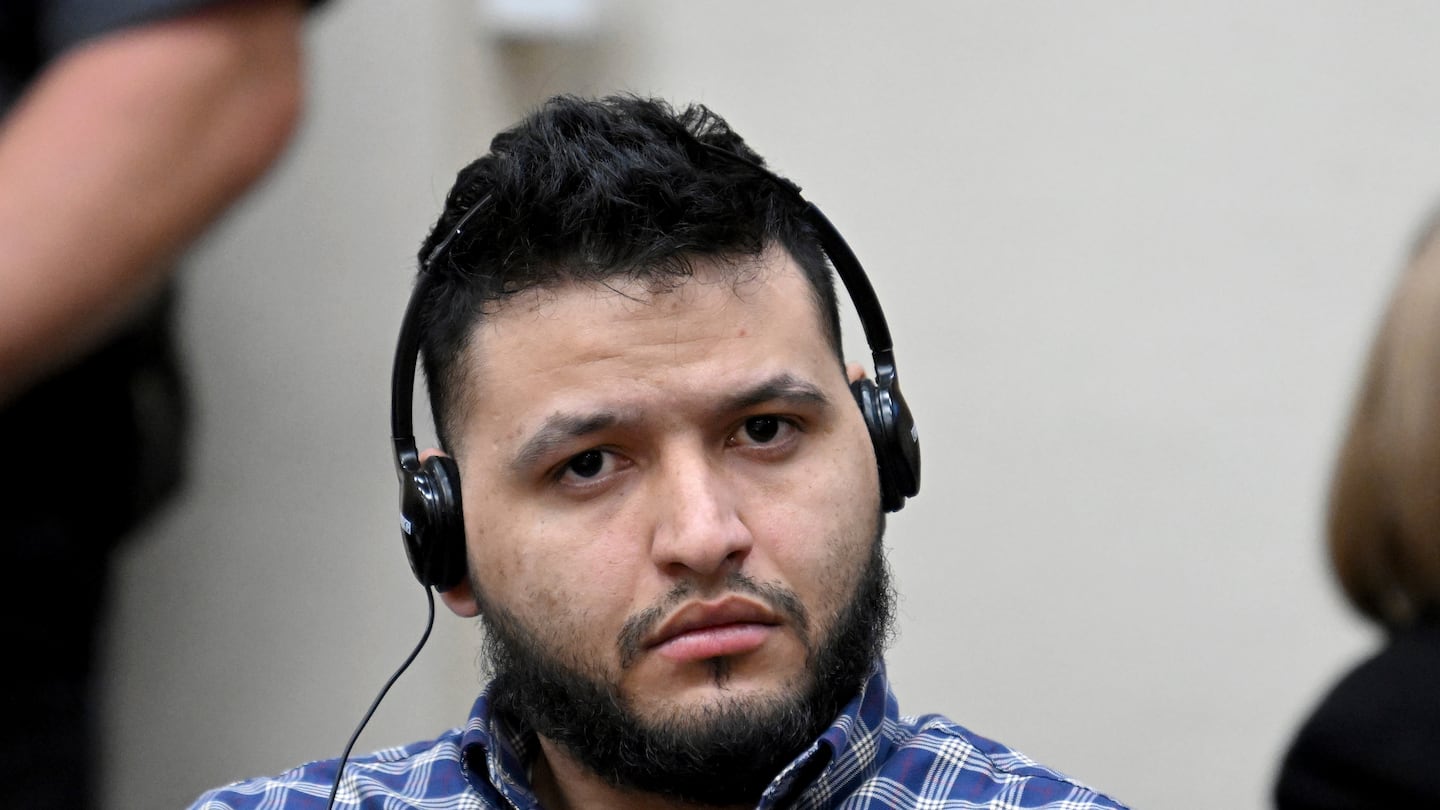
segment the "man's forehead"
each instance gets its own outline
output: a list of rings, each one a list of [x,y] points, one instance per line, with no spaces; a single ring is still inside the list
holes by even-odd
[[[646,349],[616,336],[628,329],[644,329],[647,322],[675,320],[675,342],[704,338],[713,313],[720,324],[745,320],[746,313],[753,311],[749,328],[753,332],[776,328],[778,319],[787,321],[790,329],[808,324],[827,362],[836,359],[828,341],[816,298],[803,272],[787,252],[778,249],[755,256],[696,257],[681,273],[619,274],[601,281],[569,279],[520,291],[489,307],[473,328],[458,369],[464,376],[461,408],[466,411],[497,393],[498,378],[524,374],[533,365],[549,366],[562,359],[585,360],[613,351],[619,354]],[[798,348],[791,339],[785,348]]]
[[[568,274],[557,281],[536,285],[487,304],[472,328],[467,349],[471,369],[483,360],[484,346],[499,336],[524,339],[526,332],[562,310],[573,317],[575,309],[610,308],[638,320],[688,314],[697,309],[717,310],[754,301],[758,295],[783,297],[786,311],[811,314],[818,329],[822,321],[815,296],[798,264],[782,248],[774,247],[753,255],[737,254],[686,257],[682,263],[654,269],[619,271],[603,278],[577,278]],[[726,295],[709,294],[717,289]]]

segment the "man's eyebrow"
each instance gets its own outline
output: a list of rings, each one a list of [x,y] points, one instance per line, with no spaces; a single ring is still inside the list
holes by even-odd
[[[637,416],[620,411],[607,410],[588,413],[556,413],[547,418],[541,425],[521,446],[508,464],[512,471],[523,472],[561,446],[593,433],[605,430],[623,422],[634,421]],[[719,413],[730,413],[773,402],[787,402],[827,408],[831,402],[819,386],[789,373],[781,373],[721,399],[713,410]]]
[[[723,399],[717,409],[723,412],[743,410],[771,402],[787,402],[817,406],[824,408],[829,406],[830,400],[820,387],[809,381],[788,373],[780,373],[755,385],[737,392]]]
[[[518,472],[524,471],[558,447],[586,435],[609,428],[625,419],[618,411],[601,411],[592,413],[556,413],[547,418],[535,432],[522,445],[509,464],[512,470]]]

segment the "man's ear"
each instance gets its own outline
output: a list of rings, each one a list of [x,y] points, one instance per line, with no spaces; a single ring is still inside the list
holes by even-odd
[[[455,586],[447,590],[440,592],[440,596],[445,605],[456,615],[462,618],[473,618],[479,614],[479,607],[468,577],[465,577]]]
[[[853,383],[862,379],[865,377],[865,369],[862,364],[854,362],[847,362],[845,368],[848,382]]]
[[[479,615],[479,606],[468,577],[462,577],[458,584],[446,590],[440,592],[441,599],[452,612],[463,618],[471,618]],[[427,448],[419,454],[419,459],[422,466],[429,458],[448,455],[436,448]]]

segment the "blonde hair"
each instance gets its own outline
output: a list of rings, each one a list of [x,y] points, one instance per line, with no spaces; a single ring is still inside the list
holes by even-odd
[[[1402,626],[1440,605],[1440,220],[1431,220],[1395,289],[1371,352],[1362,385],[1338,459],[1331,488],[1328,520],[1328,542],[1335,573],[1354,608],[1386,626]]]

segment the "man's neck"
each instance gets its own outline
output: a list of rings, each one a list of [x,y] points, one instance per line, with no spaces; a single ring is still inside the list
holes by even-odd
[[[530,781],[540,806],[548,810],[693,810],[696,806],[671,797],[617,788],[609,784],[544,737],[539,737],[539,749],[531,766]],[[729,809],[740,810],[744,805]]]

